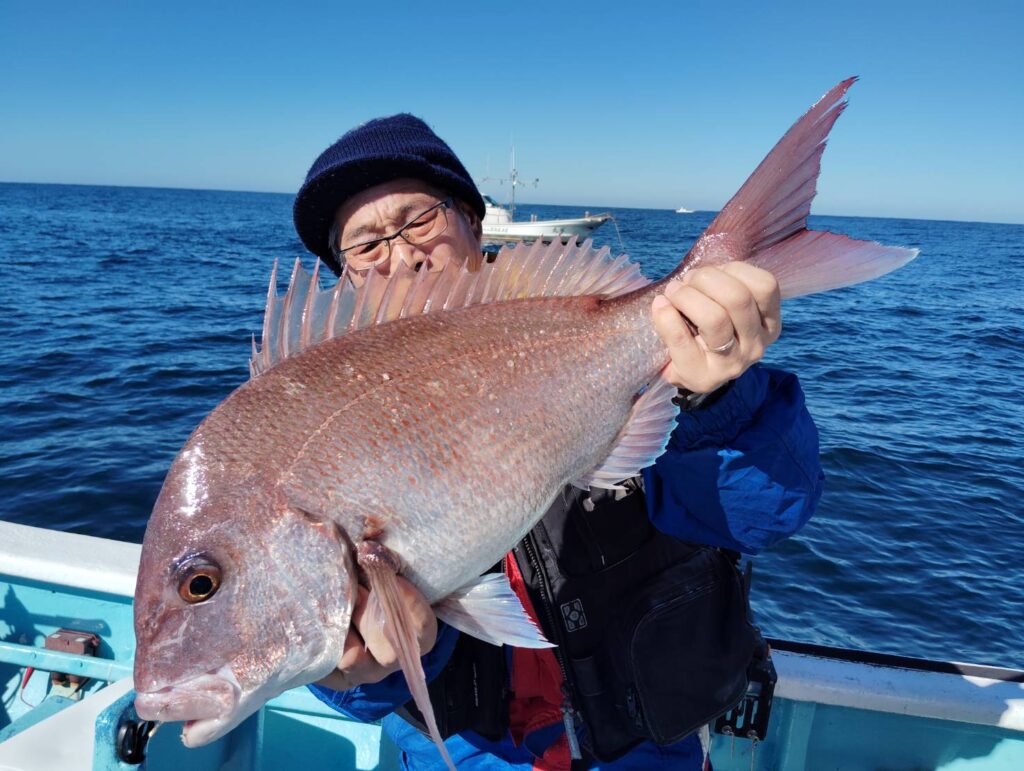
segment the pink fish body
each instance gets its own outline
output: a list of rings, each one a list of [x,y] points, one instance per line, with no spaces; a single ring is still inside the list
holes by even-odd
[[[501,587],[473,583],[530,529],[566,484],[610,486],[651,464],[663,451],[674,424],[673,388],[658,377],[669,358],[651,323],[651,301],[673,279],[695,266],[744,259],[774,271],[786,297],[872,279],[911,260],[916,252],[805,230],[824,140],[839,114],[851,79],[836,86],[793,126],[670,276],[650,285],[633,265],[585,245],[509,248],[477,274],[451,264],[438,274],[403,272],[355,291],[343,284],[325,293],[299,268],[282,303],[271,288],[262,349],[253,351],[253,377],[203,420],[172,465],[147,529],[136,597],[136,703],[143,718],[186,720],[185,742],[194,746],[217,738],[280,691],[324,677],[340,658],[360,577],[387,584],[361,560],[369,546],[384,546],[446,621],[487,639],[528,645],[531,633]],[[426,692],[412,646],[384,605],[398,644],[407,648],[403,668],[422,711]]]

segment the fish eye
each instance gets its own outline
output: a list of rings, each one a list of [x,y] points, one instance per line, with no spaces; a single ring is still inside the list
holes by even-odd
[[[200,558],[188,562],[179,569],[179,576],[178,589],[180,597],[187,603],[194,604],[206,601],[215,594],[221,583],[221,571],[219,566],[205,559]]]

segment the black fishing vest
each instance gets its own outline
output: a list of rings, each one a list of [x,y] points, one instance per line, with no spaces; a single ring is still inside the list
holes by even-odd
[[[564,678],[562,709],[567,728],[580,728],[582,751],[602,761],[612,761],[645,740],[664,745],[675,743],[737,705],[748,686],[748,669],[761,642],[757,629],[750,623],[746,589],[736,565],[737,554],[685,542],[659,532],[649,521],[640,477],[626,481],[626,492],[565,490],[536,527],[512,550],[545,634],[552,643]],[[509,681],[504,649],[462,634],[447,666],[428,688],[442,737],[470,729],[495,742],[505,736],[508,726]],[[410,702],[397,712],[422,730],[421,715]]]

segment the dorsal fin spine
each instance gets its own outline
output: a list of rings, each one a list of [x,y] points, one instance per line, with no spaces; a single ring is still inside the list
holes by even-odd
[[[522,247],[524,250],[523,259],[528,261],[535,266],[535,274],[539,285],[538,292],[538,296],[544,296],[545,292],[547,277],[550,275],[552,255],[549,245],[545,245],[538,241],[528,247]]]
[[[457,280],[454,284],[450,293],[443,307],[446,310],[454,309],[463,306],[468,291],[471,278],[468,273],[460,273]]]
[[[496,276],[494,287],[495,296],[501,298],[510,299],[519,295],[519,290],[521,287],[521,282],[517,282],[517,276],[522,275],[513,256],[516,252],[513,250],[509,250],[509,259],[503,260],[504,264],[497,268],[497,272],[501,275]]]
[[[335,329],[340,301],[340,294],[345,283],[344,276],[336,284],[331,294],[331,301],[325,326],[328,331],[328,335],[332,335]]]
[[[610,278],[607,274],[595,273],[588,277],[589,280],[588,293],[593,294],[601,294],[602,284],[607,284]],[[591,246],[591,250],[595,252],[599,257],[608,252],[606,249],[602,250],[593,250]],[[612,266],[617,268],[617,260],[612,260]],[[588,240],[585,245],[591,245]]]
[[[372,290],[375,286],[375,281],[376,271],[371,270],[367,276],[362,287],[362,291],[356,293],[351,323],[347,326],[349,330],[358,329],[362,327],[361,321]]]
[[[351,329],[354,322],[355,314],[356,293],[348,277],[346,267],[336,286],[337,296],[336,318],[330,329],[332,329],[331,337],[339,336]]]
[[[610,275],[606,274],[597,274],[594,278],[594,284],[591,288],[591,293],[600,294],[607,294],[606,288],[627,278],[625,275],[619,276],[615,274]],[[622,255],[611,262],[617,272],[628,260],[628,257],[620,263],[620,259],[626,255]],[[598,251],[598,254],[606,258],[610,256],[610,251],[608,247],[604,247]],[[630,273],[631,276],[636,274]]]
[[[299,338],[301,331],[302,314],[305,307],[305,301],[300,307],[296,300],[298,294],[308,288],[304,286],[307,274],[302,267],[300,258],[296,258],[283,307],[283,312],[285,316],[285,328],[286,332],[283,336],[284,352],[285,357],[291,355],[294,351],[299,350]]]
[[[590,266],[584,273],[579,282],[580,294],[592,294],[599,277],[599,272],[594,269],[597,264],[597,260],[593,260],[590,264]],[[598,251],[593,249],[592,240],[586,239],[581,246],[582,252],[588,259]]]
[[[500,271],[500,276],[497,277],[495,291],[496,296],[501,297],[509,297],[512,291],[512,286],[511,286],[513,271],[507,267]]]
[[[436,307],[444,308],[444,303],[449,295],[453,281],[452,274],[446,271],[442,271],[437,280],[436,292],[430,292],[426,297],[422,305],[422,313],[430,313]]]
[[[276,305],[275,312],[276,318],[275,320],[282,330],[277,339],[275,348],[272,352],[271,356],[276,356],[282,359],[287,357],[287,332],[288,328],[286,308],[287,308],[287,292]]]
[[[465,297],[465,305],[471,305],[481,303],[489,280],[491,276],[490,275],[483,281],[469,281]]]
[[[478,280],[472,283],[470,292],[467,297],[469,304],[482,304],[490,300],[489,289],[496,272],[493,268],[486,275],[482,281]]]
[[[345,269],[335,288],[323,291],[319,286],[319,264],[310,276],[297,260],[287,290],[281,298],[276,292],[276,263],[268,293],[261,345],[253,349],[250,370],[255,377],[285,358],[320,342],[371,325],[444,309],[454,310],[484,302],[507,301],[523,298],[591,294],[600,289],[601,296],[609,296],[608,288],[635,288],[647,283],[638,270],[625,256],[612,260],[606,247],[596,251],[589,240],[584,245],[552,243],[502,249],[492,262],[481,265],[451,261],[438,270],[423,265],[419,270],[402,262],[389,277],[371,270],[358,289],[353,286]],[[538,275],[538,263],[545,269]]]
[[[545,264],[550,263],[547,274],[543,284],[541,294],[544,296],[552,296],[555,292],[560,282],[558,271],[565,252],[558,249],[554,242],[548,248],[544,257]]]
[[[276,286],[277,278],[278,262],[275,258],[269,283],[267,301],[261,338],[262,350],[261,362],[264,368],[269,366],[271,361],[270,354],[266,341],[273,339],[271,335],[274,321],[275,321],[275,311],[277,304]]]
[[[260,365],[261,363],[255,340],[255,334],[253,333],[251,337],[251,351],[249,368],[250,378],[254,377],[258,374]]]
[[[415,276],[409,289],[407,298],[398,311],[398,318],[403,318],[413,315],[419,315],[422,311],[422,289],[425,285],[426,270],[420,270]]]
[[[401,281],[396,276],[385,285],[384,292],[376,312],[373,317],[374,324],[382,323],[392,317],[391,314],[391,304]]]
[[[300,344],[303,349],[315,342],[311,337],[315,326],[313,322],[315,302],[318,295],[317,291],[319,287],[319,270],[320,260],[316,261],[310,282],[310,288],[307,294],[303,311],[300,333]]]
[[[562,263],[565,258],[565,252],[561,250],[561,245],[553,243],[548,248],[548,252],[551,256],[551,273],[545,286],[545,296],[550,297],[557,293],[562,281]]]

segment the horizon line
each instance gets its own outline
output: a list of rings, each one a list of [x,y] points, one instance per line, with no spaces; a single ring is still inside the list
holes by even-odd
[[[243,189],[145,185],[69,182],[48,182],[5,180],[0,180],[0,185],[24,185],[117,188],[147,190],[169,190],[189,192],[239,193],[261,195],[288,195],[294,197],[297,192],[289,192],[265,190],[247,190]],[[857,219],[878,219],[935,222],[949,222],[967,224],[987,224],[1017,226],[1023,226],[1024,222],[1009,222],[998,220],[965,220],[883,215],[857,215],[811,212],[809,216],[838,217]],[[674,207],[649,207],[614,205],[609,206],[602,204],[605,208],[645,211],[674,211]],[[540,206],[588,207],[592,204],[564,204],[521,201],[516,204]],[[696,209],[692,213],[718,213],[721,209]]]

